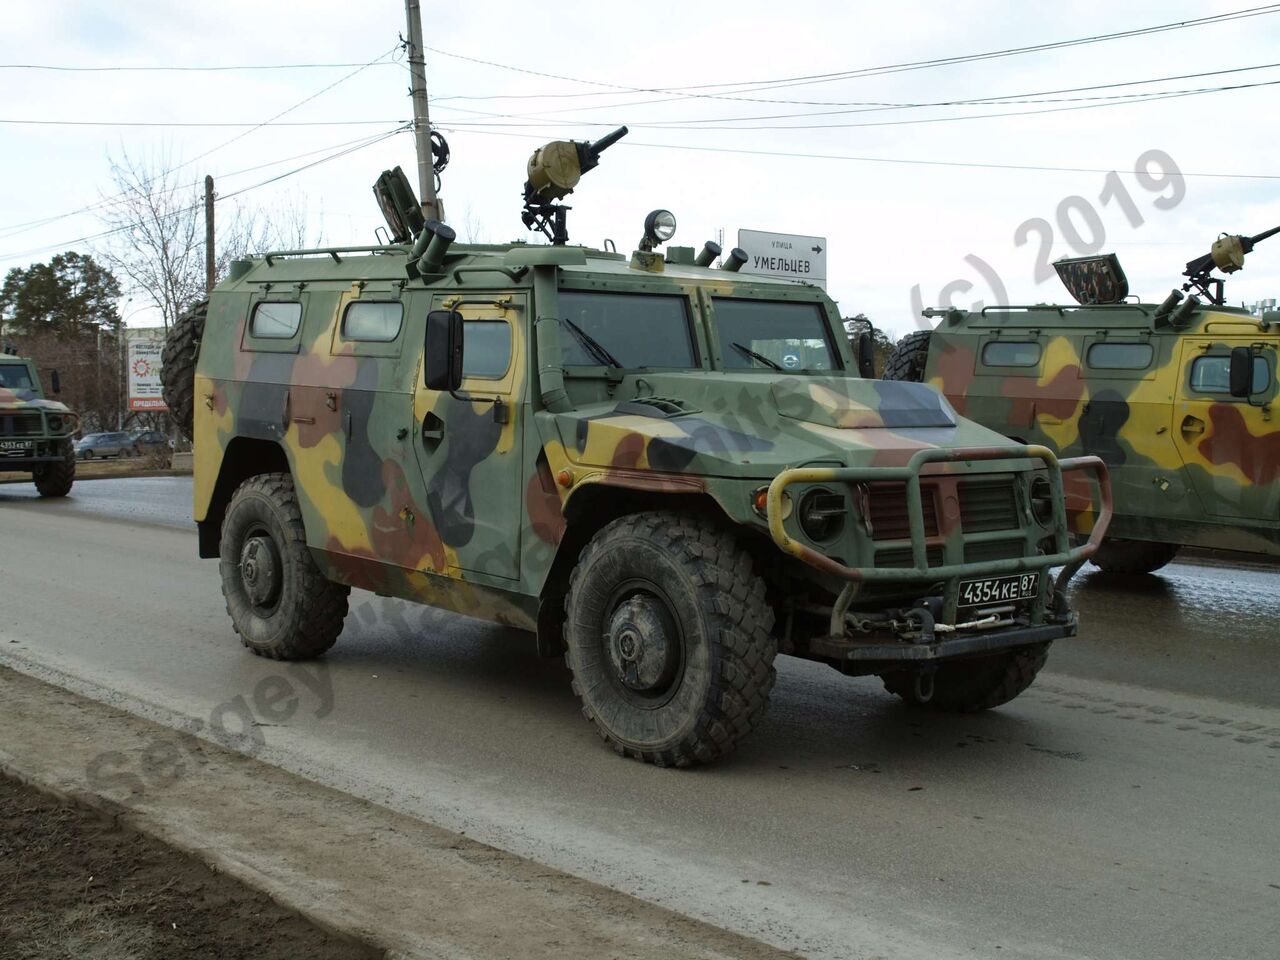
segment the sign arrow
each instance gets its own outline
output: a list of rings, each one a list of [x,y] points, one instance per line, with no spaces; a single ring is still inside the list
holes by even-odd
[[[823,251],[823,247],[816,245],[810,249],[816,254],[821,254]]]

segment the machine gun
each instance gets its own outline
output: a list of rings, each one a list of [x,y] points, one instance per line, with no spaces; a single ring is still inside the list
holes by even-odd
[[[541,231],[555,246],[568,243],[567,224],[567,211],[572,208],[556,202],[573,192],[582,175],[598,166],[601,153],[628,133],[628,127],[622,126],[594,143],[582,141],[554,141],[535,150],[527,163],[528,178],[524,186],[524,206],[521,218],[527,229]]]
[[[1184,292],[1194,288],[1207,297],[1212,304],[1220,306],[1224,304],[1224,278],[1210,276],[1215,267],[1225,274],[1231,274],[1243,268],[1244,257],[1253,250],[1256,244],[1280,232],[1280,225],[1252,237],[1237,235],[1223,235],[1214,241],[1210,252],[1187,263],[1183,274],[1189,280],[1182,288]]]

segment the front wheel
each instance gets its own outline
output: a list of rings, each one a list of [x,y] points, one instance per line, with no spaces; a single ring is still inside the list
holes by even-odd
[[[62,458],[57,461],[38,465],[33,472],[34,483],[41,497],[52,498],[63,497],[69,494],[75,480],[76,458],[74,448],[70,441],[64,441],[61,445]]]
[[[951,661],[939,665],[930,678],[926,675],[918,683],[916,672],[901,671],[886,674],[881,678],[887,691],[900,697],[910,704],[944,712],[975,712],[992,708],[1011,701],[1030,686],[1047,659],[1049,644],[1045,643],[999,654],[969,659]]]
[[[723,758],[755,727],[764,713],[775,676],[776,643],[772,635],[773,613],[765,601],[765,589],[748,556],[730,535],[701,517],[655,511],[623,517],[602,528],[586,546],[571,577],[566,604],[566,658],[585,717],[593,722],[603,739],[622,755],[664,766],[684,766]]]
[[[320,656],[335,643],[347,614],[349,587],[328,581],[316,565],[308,547],[292,478],[286,472],[256,475],[240,485],[229,504],[222,528],[220,551],[220,571],[227,610],[242,641],[254,654],[278,660],[302,660]]]
[[[1148,574],[1165,566],[1175,558],[1180,548],[1180,544],[1174,544],[1134,540],[1105,539],[1091,559],[1092,564],[1107,573],[1132,574]]]

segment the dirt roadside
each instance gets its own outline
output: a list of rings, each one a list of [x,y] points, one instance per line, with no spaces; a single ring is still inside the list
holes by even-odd
[[[303,956],[317,960],[375,960],[381,952],[342,940],[309,924],[260,893],[155,840],[121,826],[82,806],[62,803],[12,779],[0,775],[0,960],[190,960],[206,959],[214,942],[220,960],[291,960]]]
[[[0,667],[0,772],[90,807],[164,843],[257,890],[321,928],[386,951],[389,957],[548,960],[705,958],[709,960],[771,960],[792,955],[311,782],[223,748]]]

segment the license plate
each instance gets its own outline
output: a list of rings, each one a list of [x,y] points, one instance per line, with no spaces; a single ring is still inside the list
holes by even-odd
[[[1038,572],[1008,576],[987,578],[962,581],[959,586],[959,607],[981,606],[1032,599],[1037,595],[1040,576]]]
[[[5,456],[30,456],[34,455],[34,445],[26,441],[6,440],[0,440],[0,455]]]

